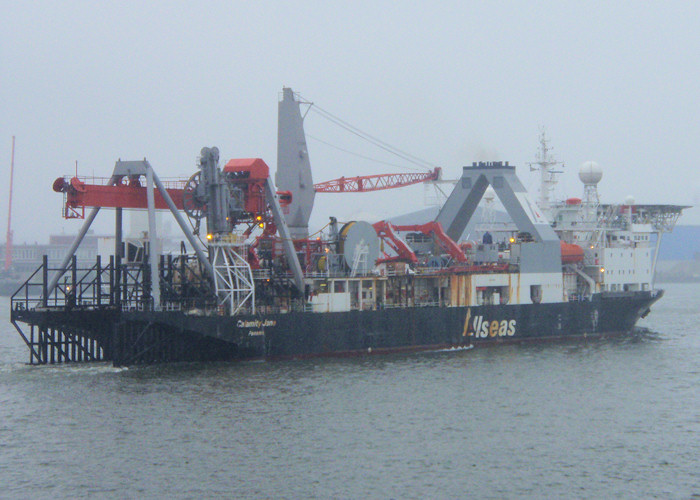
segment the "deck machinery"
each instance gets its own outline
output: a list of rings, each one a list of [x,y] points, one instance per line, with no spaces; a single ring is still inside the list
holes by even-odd
[[[613,268],[627,265],[619,250],[632,251],[632,258],[649,245],[649,234],[670,230],[683,207],[645,206],[636,211],[589,204],[553,206],[548,216],[530,199],[508,162],[475,163],[465,169],[435,221],[397,226],[386,221],[341,223],[332,217],[322,232],[308,235],[308,222],[315,197],[298,99],[286,88],[280,106],[277,187],[273,184],[268,167],[262,159],[233,159],[221,166],[218,148],[202,148],[197,172],[189,178],[162,182],[148,161],[117,161],[111,177],[102,181],[61,177],[54,182],[54,190],[64,194],[65,217],[86,219],[62,265],[50,270],[47,259],[12,297],[11,321],[29,348],[31,364],[100,360],[110,360],[116,365],[159,362],[286,357],[405,350],[470,344],[474,340],[501,340],[549,335],[597,335],[629,329],[660,295],[652,289],[649,272],[608,280],[600,269],[603,259]],[[463,233],[489,185],[496,193],[518,229],[505,235],[484,234],[479,240],[462,241]],[[101,208],[115,209],[114,253],[80,269],[74,254]],[[148,232],[142,252],[131,252],[122,234],[123,209],[148,210]],[[157,210],[170,210],[184,236],[181,252],[158,254]],[[349,184],[343,179],[322,185],[316,192],[341,191]],[[437,169],[420,177],[397,179],[398,185],[439,177]]]

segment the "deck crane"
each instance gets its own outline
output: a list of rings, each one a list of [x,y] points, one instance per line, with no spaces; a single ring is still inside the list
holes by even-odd
[[[444,231],[441,225],[434,221],[424,224],[400,226],[393,225],[387,221],[379,221],[373,225],[377,235],[397,254],[393,256],[386,255],[377,262],[389,262],[402,261],[412,263],[417,263],[417,257],[411,249],[395,232],[400,231],[418,232],[434,238],[436,242],[455,262],[466,263],[467,259],[464,253],[459,247]],[[316,193],[354,193],[375,191],[398,188],[421,183],[441,180],[442,170],[439,166],[426,173],[410,173],[382,174],[366,176],[343,177],[313,185]]]
[[[467,257],[457,244],[445,233],[439,222],[433,221],[424,224],[406,225],[394,225],[387,221],[379,221],[373,225],[377,234],[396,254],[396,256],[391,256],[387,254],[377,262],[403,262],[414,263],[418,262],[417,257],[413,251],[395,232],[414,232],[433,237],[438,245],[456,262],[465,265],[468,261]]]
[[[179,179],[166,184],[161,182],[147,161],[117,162],[112,177],[106,180],[88,182],[75,177],[59,177],[54,181],[53,190],[64,194],[64,218],[85,218],[85,207],[93,207],[61,268],[61,273],[55,275],[47,290],[46,297],[56,287],[58,278],[67,268],[69,261],[100,208],[115,208],[119,235],[115,239],[115,247],[121,247],[121,210],[125,208],[147,209],[149,217],[148,238],[157,238],[155,224],[155,210],[170,209],[214,284],[216,293],[234,315],[254,295],[252,274],[249,266],[237,251],[245,245],[229,234],[239,224],[247,226],[244,236],[248,236],[254,227],[263,227],[270,234],[279,233],[282,247],[297,293],[304,293],[303,276],[282,210],[291,199],[291,194],[285,191],[276,191],[269,174],[269,167],[259,158],[231,159],[223,168],[219,168],[219,148],[202,148],[200,160],[200,170],[188,179]],[[195,239],[201,219],[206,221],[208,256]],[[151,277],[158,274],[157,256],[154,252],[149,254]],[[157,280],[152,280],[154,304],[159,304],[160,291]],[[179,211],[184,211],[193,223],[193,230],[187,227]]]
[[[439,166],[430,171],[425,173],[406,173],[384,174],[350,177],[343,177],[320,183],[314,185],[315,192],[320,193],[337,193],[366,192],[397,188],[432,181],[436,181],[441,180],[442,170]]]
[[[312,254],[325,254],[324,242],[319,239],[310,239],[308,233],[308,219],[313,206],[314,193],[358,193],[398,188],[428,182],[441,181],[442,170],[439,166],[420,172],[391,173],[365,176],[343,177],[316,184],[312,183],[302,117],[297,100],[290,88],[284,88],[279,110],[278,165],[275,191],[267,165],[259,159],[238,159],[229,161],[220,173],[235,206],[222,216],[225,233],[240,223],[248,227],[242,235],[247,238],[255,227],[263,227],[263,232],[248,251],[248,261],[255,270],[261,266],[256,253],[263,239],[267,241],[265,252],[273,257],[279,254],[279,245],[286,246],[285,254],[299,256],[308,270],[312,264]],[[94,179],[63,177],[56,179],[53,189],[64,194],[64,218],[82,219],[86,217],[85,207],[100,208],[146,208],[149,204],[142,174],[112,176],[108,179]],[[194,226],[193,235],[198,234],[200,221],[208,210],[201,171],[188,178],[164,180],[162,192],[155,189],[152,206],[154,210],[170,209],[185,212]],[[454,253],[457,244],[442,241],[441,231],[427,228],[417,230],[434,236],[448,253]],[[401,239],[387,226],[381,235],[390,246]],[[399,254],[410,261],[417,259],[410,248],[398,242]],[[295,280],[298,289],[303,290],[302,271],[290,263],[289,267],[294,270]],[[274,214],[270,207],[270,198],[275,198],[282,213]],[[275,236],[281,225],[289,227],[289,235]],[[207,237],[213,232],[207,227]]]

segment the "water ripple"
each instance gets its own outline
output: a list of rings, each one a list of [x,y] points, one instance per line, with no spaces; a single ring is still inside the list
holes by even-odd
[[[692,285],[670,286],[664,298],[630,338],[369,357],[268,363],[190,363],[117,369],[106,363],[36,367],[23,364],[27,353],[10,325],[0,329],[0,497],[174,497],[376,498],[633,497],[689,498],[700,490],[697,471],[700,425],[698,403],[700,286]]]

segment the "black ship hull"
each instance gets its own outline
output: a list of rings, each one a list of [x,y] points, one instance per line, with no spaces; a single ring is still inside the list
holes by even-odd
[[[551,340],[581,336],[605,336],[630,332],[638,320],[661,295],[647,292],[595,295],[592,301],[542,304],[512,305],[495,305],[468,307],[419,307],[317,314],[311,313],[294,313],[236,320],[234,335],[238,336],[240,346],[258,337],[259,357],[272,358],[289,358],[419,350],[535,340]]]
[[[176,311],[46,310],[20,310],[12,312],[13,320],[33,325],[29,340],[31,363],[46,363],[100,359],[112,360],[115,365],[184,361],[302,358],[328,356],[345,356],[391,352],[412,351],[530,341],[543,341],[567,338],[612,336],[631,332],[636,322],[662,294],[661,290],[596,294],[590,300],[540,304],[510,305],[489,305],[466,307],[413,307],[327,313],[297,312],[229,317],[188,314]]]

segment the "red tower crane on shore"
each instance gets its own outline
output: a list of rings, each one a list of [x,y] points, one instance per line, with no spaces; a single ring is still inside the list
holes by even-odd
[[[12,145],[11,162],[9,199],[8,218],[7,233],[6,237],[5,254],[4,271],[8,272],[11,266],[12,260],[13,232],[11,226],[12,199],[13,191],[14,160],[15,154],[15,136],[12,136]]]

